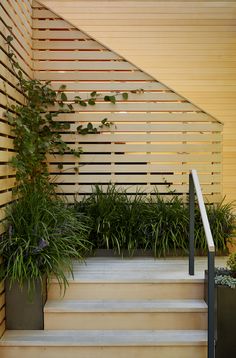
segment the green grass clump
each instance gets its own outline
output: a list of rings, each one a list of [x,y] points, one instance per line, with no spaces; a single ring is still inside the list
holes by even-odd
[[[156,256],[167,256],[170,252],[174,253],[180,249],[183,253],[187,251],[188,244],[186,239],[188,235],[188,212],[181,199],[175,196],[170,199],[165,199],[157,193],[149,199],[145,204],[146,214],[145,216],[146,220],[144,224],[144,233],[143,240],[145,243],[145,249],[151,249],[155,257]]]
[[[90,240],[93,244],[94,248],[111,249],[122,255],[126,250],[131,256],[138,248],[144,251],[151,250],[154,256],[164,256],[176,253],[183,254],[188,252],[189,239],[188,241],[189,223],[188,205],[184,203],[180,197],[173,195],[169,199],[156,193],[150,196],[143,195],[138,192],[134,196],[130,197],[124,190],[118,190],[115,185],[109,185],[105,192],[100,186],[95,186],[92,194],[81,202],[76,202],[75,207],[76,211],[84,214],[89,217],[92,227],[90,234]],[[226,242],[233,234],[235,227],[235,217],[232,211],[232,204],[221,204],[207,205],[207,211],[217,252],[222,252],[226,250]],[[207,246],[204,232],[199,210],[196,204],[195,243],[195,247],[201,252],[206,252]]]
[[[88,241],[89,227],[85,219],[82,215],[75,212],[73,208],[69,208],[46,187],[40,187],[33,185],[21,186],[21,197],[12,204],[7,211],[7,232],[2,235],[0,242],[0,256],[3,258],[0,266],[0,279],[9,279],[10,283],[17,282],[22,286],[26,281],[33,290],[35,280],[39,279],[42,281],[44,277],[55,276],[61,285],[65,288],[67,284],[66,272],[72,272],[72,258],[82,259],[87,252],[91,245]]]
[[[92,229],[90,233],[90,240],[96,248],[105,249],[113,249],[119,254],[126,250],[128,250],[131,255],[137,248],[141,247],[143,235],[142,228],[145,212],[145,204],[139,195],[135,195],[132,199],[128,197],[124,191],[117,191],[114,185],[109,185],[105,194],[99,186],[95,186],[92,194],[88,198],[81,202],[76,203],[75,206],[77,212],[82,212],[89,217],[92,224]]]
[[[212,234],[216,249],[220,253],[227,251],[226,243],[234,236],[235,228],[235,215],[233,212],[233,204],[229,203],[226,203],[222,202],[205,206],[206,209],[212,233]],[[195,235],[196,247],[203,251],[207,251],[207,243],[205,237],[203,226],[201,220],[200,213],[198,208],[196,208],[195,227]]]

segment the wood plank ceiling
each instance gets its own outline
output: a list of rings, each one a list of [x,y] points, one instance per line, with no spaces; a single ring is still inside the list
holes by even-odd
[[[57,14],[107,47],[166,85],[225,124],[224,129],[224,167],[223,188],[229,199],[236,199],[236,188],[234,184],[236,169],[236,100],[236,1],[210,0],[161,1],[157,0],[148,1],[142,0],[71,0],[67,1],[57,0],[41,0],[40,2]]]

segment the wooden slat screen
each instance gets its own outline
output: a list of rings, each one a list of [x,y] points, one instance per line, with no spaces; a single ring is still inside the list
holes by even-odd
[[[123,56],[137,66],[185,97],[190,101],[212,115],[224,124],[223,137],[223,194],[229,202],[236,200],[236,188],[235,184],[236,166],[236,87],[235,83],[236,77],[236,0],[229,0],[167,0],[70,0],[64,1],[56,0],[40,0],[44,5],[104,45]]]
[[[5,206],[12,201],[12,188],[14,187],[15,179],[14,171],[7,162],[14,156],[13,145],[13,140],[11,128],[7,122],[4,114],[8,106],[17,103],[23,103],[24,98],[17,88],[17,81],[11,67],[7,55],[6,37],[12,33],[14,39],[13,44],[14,50],[17,56],[22,69],[28,76],[32,77],[32,15],[31,0],[18,1],[16,0],[1,0],[0,5],[0,91],[0,236],[4,231]],[[4,285],[0,282],[0,337],[5,329],[5,310]]]
[[[133,194],[138,190],[142,193],[152,193],[156,190],[166,196],[171,190],[178,194],[186,194],[188,190],[188,172],[191,167],[198,170],[204,193],[210,202],[219,200],[221,193],[221,134],[222,126],[211,117],[151,77],[70,25],[36,2],[33,11],[33,47],[35,78],[42,80],[51,80],[54,88],[58,89],[64,83],[67,87],[68,99],[72,99],[76,94],[85,98],[93,90],[107,94],[143,88],[144,94],[130,94],[128,101],[120,100],[115,104],[99,101],[96,106],[86,107],[75,107],[75,113],[61,114],[58,120],[71,122],[71,131],[63,133],[63,137],[73,148],[80,146],[84,149],[79,162],[79,172],[73,170],[78,164],[74,157],[68,154],[63,157],[58,155],[48,157],[50,171],[56,182],[60,183],[59,194],[66,194],[69,200],[73,202],[75,194],[79,194],[79,199],[91,192],[91,185],[100,183],[104,188],[111,182],[127,189],[128,193]],[[107,118],[115,124],[110,129],[102,130],[100,134],[83,136],[76,133],[77,125],[91,122],[98,125],[103,118]],[[64,163],[63,169],[58,169],[58,163]]]

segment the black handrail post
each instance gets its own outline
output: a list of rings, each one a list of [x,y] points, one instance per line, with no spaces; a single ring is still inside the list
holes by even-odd
[[[214,329],[215,325],[215,315],[214,311],[215,303],[215,290],[214,286],[215,266],[215,253],[210,251],[208,251],[208,358],[214,358],[215,356],[215,333]]]
[[[208,295],[208,358],[215,358],[215,319],[214,315],[215,297],[214,281],[215,277],[215,247],[208,218],[200,185],[198,177],[196,170],[190,170],[189,181],[189,274],[194,276],[194,213],[194,207],[195,191],[197,197],[199,208],[207,242],[208,250],[208,285],[207,287]]]
[[[195,197],[194,196],[194,185],[192,175],[190,172],[189,177],[189,275],[194,275],[194,228],[195,220],[194,201]]]

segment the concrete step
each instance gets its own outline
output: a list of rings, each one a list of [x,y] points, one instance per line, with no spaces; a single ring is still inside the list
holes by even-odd
[[[73,277],[68,275],[69,286],[66,291],[64,299],[69,300],[139,300],[172,299],[202,299],[204,294],[204,277],[203,270],[197,271],[195,276],[189,276],[187,259],[168,259],[138,258],[128,259],[112,258],[91,258],[83,263],[75,262],[73,266]],[[63,298],[63,292],[56,280],[52,280],[49,287],[48,298],[53,300]]]
[[[202,330],[198,331],[173,330],[173,331],[154,330],[150,331],[146,330],[124,331],[79,331],[67,331],[7,331],[0,341],[0,355],[4,358],[14,358],[18,357],[31,358],[63,358],[67,357],[72,358],[145,358],[182,358],[206,358],[207,354],[207,332]]]
[[[82,329],[87,330],[103,330],[107,329],[114,330],[131,329],[150,330],[165,330],[170,329],[174,330],[181,329],[199,330],[207,328],[207,304],[202,300],[158,300],[122,301],[114,300],[110,301],[106,300],[81,301],[69,300],[48,300],[44,308],[45,316],[45,329],[58,330],[62,329],[71,330]]]

